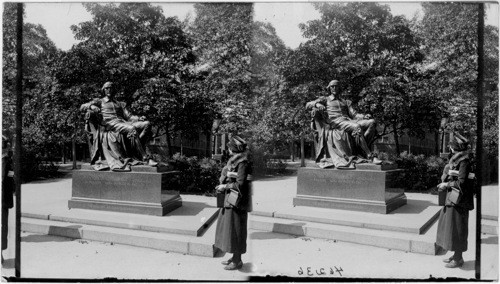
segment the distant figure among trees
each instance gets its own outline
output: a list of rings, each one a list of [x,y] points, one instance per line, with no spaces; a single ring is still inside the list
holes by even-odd
[[[368,114],[358,114],[352,106],[351,101],[342,98],[342,92],[338,80],[332,80],[326,87],[330,94],[328,97],[323,96],[306,104],[306,110],[312,110],[312,127],[316,132],[316,161],[321,168],[335,167],[340,168],[353,168],[353,163],[370,162],[380,165],[381,161],[375,157],[370,148],[377,134],[376,125],[376,121]]]
[[[157,166],[157,164],[145,150],[145,145],[151,138],[151,126],[150,122],[146,120],[144,116],[140,117],[131,114],[126,107],[124,102],[118,102],[115,98],[116,90],[112,82],[106,82],[103,86],[101,90],[104,94],[104,98],[97,98],[88,103],[82,105],[80,109],[86,112],[86,130],[93,134],[93,144],[91,152],[91,163],[96,170],[105,170],[109,168],[114,171],[130,171],[130,165],[134,165],[146,163],[151,166]],[[102,163],[103,157],[107,162],[108,167]]]

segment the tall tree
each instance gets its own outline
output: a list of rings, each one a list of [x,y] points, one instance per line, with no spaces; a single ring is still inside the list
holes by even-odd
[[[71,27],[77,39],[81,41],[63,56],[55,73],[66,95],[73,98],[73,111],[83,101],[87,101],[96,96],[101,85],[106,81],[114,81],[120,88],[120,99],[126,101],[135,113],[146,116],[157,128],[156,136],[167,134],[167,141],[169,145],[174,135],[180,131],[193,135],[199,129],[205,126],[205,119],[207,99],[203,97],[203,93],[197,93],[192,90],[191,83],[197,80],[193,70],[196,58],[193,53],[191,40],[184,31],[185,27],[176,17],[165,18],[160,7],[144,3],[127,3],[102,5],[94,3],[83,4],[92,15],[92,20]]]
[[[279,100],[285,84],[285,81],[281,71],[281,66],[284,58],[288,51],[282,40],[278,36],[273,26],[269,23],[255,22],[254,27],[252,45],[252,58],[251,62],[252,78],[252,99],[251,103],[254,110],[249,118],[251,122],[250,128],[252,140],[258,146],[272,152],[277,150],[281,150],[298,138],[289,130],[294,129],[287,124],[294,123],[293,117],[288,114],[285,110],[286,106]]]
[[[443,98],[445,106],[443,113],[450,118],[451,127],[473,137],[475,133],[476,109],[477,99],[475,90],[477,77],[477,47],[478,43],[477,30],[478,14],[477,5],[472,3],[422,3],[424,14],[423,20],[416,25],[418,34],[422,39],[427,64],[432,64],[433,74],[430,80],[435,87],[433,93]],[[485,64],[484,75],[486,86],[484,95],[485,99],[485,124],[484,128],[485,142],[489,155],[498,156],[498,27],[487,26],[484,31],[485,37]]]
[[[321,18],[299,25],[304,35],[308,40],[288,57],[286,67],[283,72],[290,90],[287,101],[296,101],[295,109],[303,108],[303,103],[320,95],[326,95],[324,87],[331,79],[336,78],[343,82],[344,95],[358,105],[359,111],[372,114],[384,127],[380,136],[394,133],[396,139],[403,131],[413,135],[422,136],[430,128],[437,129],[438,123],[431,123],[439,120],[439,100],[425,95],[425,90],[420,82],[425,75],[418,66],[423,57],[419,49],[419,42],[410,29],[410,24],[405,18],[391,14],[388,6],[374,3],[352,3],[342,4],[320,3],[313,6],[321,13]],[[415,118],[421,123],[415,124]]]
[[[196,16],[190,27],[190,31],[195,42],[196,55],[200,58],[196,71],[206,76],[201,89],[205,90],[206,94],[214,99],[216,103],[214,113],[223,116],[222,130],[239,133],[248,129],[248,118],[252,109],[248,101],[251,94],[251,72],[250,68],[251,56],[251,46],[253,26],[253,5],[249,3],[198,3],[194,5]]]
[[[46,31],[42,26],[24,22],[23,27],[23,94],[24,98],[23,105],[23,159],[23,171],[27,170],[30,166],[35,164],[37,160],[52,150],[53,141],[51,137],[50,120],[40,114],[42,113],[56,115],[48,98],[53,90],[53,79],[50,75],[50,64],[57,56],[59,52],[52,41],[48,37]],[[4,7],[3,28],[4,33],[3,42],[3,56],[2,101],[2,109],[3,115],[2,128],[13,133],[14,123],[15,102],[16,50],[16,3],[5,3]],[[29,174],[23,176],[29,179]]]

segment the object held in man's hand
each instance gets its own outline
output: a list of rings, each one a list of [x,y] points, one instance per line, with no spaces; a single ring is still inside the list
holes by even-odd
[[[226,176],[229,178],[237,178],[238,174],[237,172],[227,172]]]

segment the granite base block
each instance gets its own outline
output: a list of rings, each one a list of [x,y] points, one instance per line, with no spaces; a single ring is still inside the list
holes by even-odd
[[[179,173],[174,171],[166,172],[151,171],[121,172],[82,170],[73,172],[72,197],[68,202],[68,208],[73,208],[110,211],[141,214],[162,216],[182,206],[182,201],[178,191],[170,189],[171,180]]]
[[[297,187],[297,195],[294,199],[293,206],[307,206],[358,211],[386,214],[406,204],[407,200],[403,188],[397,188],[396,179],[402,171],[391,167],[384,171],[382,168],[370,169],[343,170],[333,169],[307,168],[299,168],[298,172]],[[363,168],[370,168],[369,164]]]

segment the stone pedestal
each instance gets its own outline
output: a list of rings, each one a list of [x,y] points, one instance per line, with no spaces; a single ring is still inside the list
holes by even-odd
[[[141,214],[162,216],[182,206],[182,201],[178,191],[170,188],[172,179],[179,173],[166,168],[158,168],[146,166],[132,166],[132,172],[93,171],[89,166],[84,165],[81,170],[73,172],[72,197],[68,202],[68,208],[74,208],[123,212]]]
[[[297,187],[297,194],[293,202],[294,206],[307,206],[349,210],[378,213],[386,214],[406,204],[407,200],[403,189],[396,186],[395,180],[402,170],[396,169],[396,166],[391,165],[357,164],[355,170],[323,169],[319,168],[299,168],[298,172]]]

